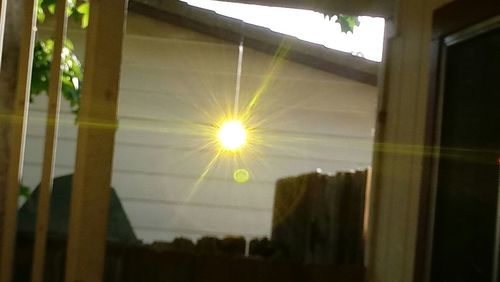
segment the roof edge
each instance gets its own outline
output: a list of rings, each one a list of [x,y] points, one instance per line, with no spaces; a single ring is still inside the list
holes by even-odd
[[[231,42],[239,43],[243,35],[245,41],[245,45],[253,49],[272,55],[276,53],[279,48],[285,45],[290,48],[286,58],[291,61],[356,81],[371,85],[376,86],[379,63],[370,61],[347,53],[327,48],[322,45],[304,41],[291,36],[272,31],[270,29],[246,23],[240,20],[217,14],[212,11],[192,6],[177,0],[131,0],[129,6],[130,11],[145,15],[163,21]]]

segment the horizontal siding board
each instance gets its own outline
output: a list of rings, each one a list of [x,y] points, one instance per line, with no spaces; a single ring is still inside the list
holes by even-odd
[[[371,160],[371,139],[345,138],[323,136],[319,138],[308,138],[292,133],[281,132],[266,144],[259,146],[253,146],[249,151],[264,158],[271,157],[293,161],[307,160],[320,163],[329,162],[350,164],[352,166],[361,166],[369,164]],[[143,128],[143,129],[120,131],[115,145],[126,147],[142,147],[161,150],[164,149],[173,149],[190,152],[197,150],[206,143],[195,136],[181,136],[174,134],[160,133]],[[40,142],[44,135],[39,130],[33,130],[29,135],[28,143],[35,142]],[[61,142],[74,142],[75,138],[70,136],[66,137],[62,134],[59,138]],[[67,132],[69,136],[74,130],[68,129],[61,132]],[[27,157],[28,161],[33,158]]]
[[[129,65],[123,72],[121,84],[121,93],[126,96],[133,95],[143,97],[154,97],[162,101],[176,100],[180,102],[191,103],[200,107],[213,107],[214,103],[213,98],[218,98],[217,104],[223,105],[228,102],[233,102],[236,77],[234,74],[212,73],[206,73],[197,71],[185,71],[173,69],[155,69],[150,66],[138,65]],[[376,102],[376,89],[362,84],[340,82],[290,79],[277,77],[267,84],[261,96],[261,107],[268,105],[274,108],[303,108],[312,110],[331,111],[344,111],[373,113]],[[240,105],[244,106],[246,101],[250,100],[265,81],[265,76],[243,76],[240,93],[242,100]]]
[[[261,96],[256,110],[271,112],[273,111],[282,112],[297,110],[319,112],[332,115],[337,114],[352,114],[365,115],[369,119],[373,119],[375,101],[371,101],[369,96],[361,91],[356,92],[351,89],[346,89],[340,85],[332,85],[327,87],[333,93],[327,93],[317,90],[322,87],[317,84],[311,84],[310,87],[314,87],[315,91],[310,91],[307,94],[291,91],[299,89],[306,89],[305,85],[283,82],[278,86],[284,88],[267,95],[265,94]],[[185,107],[189,107],[191,110],[212,111],[216,114],[228,109],[233,103],[234,93],[217,94],[217,92],[208,92],[206,95],[197,97],[184,90],[180,90],[176,92],[171,90],[161,91],[152,90],[152,91],[122,88],[121,93],[123,99],[145,99],[156,100],[160,105],[164,106],[163,111],[178,105]],[[243,109],[247,105],[249,100],[254,97],[254,92],[243,92],[240,93],[240,107]],[[127,106],[134,106],[132,105],[125,105],[120,110],[120,116],[133,116],[136,112],[128,110]],[[331,88],[339,90],[335,93]],[[151,103],[151,101],[143,101],[143,103]],[[303,98],[307,95],[307,99]],[[272,87],[279,87],[275,85]]]
[[[196,179],[183,179],[160,176],[147,177],[140,175],[116,175],[113,180],[113,184],[119,192],[120,196],[125,199],[133,201],[153,202],[166,205],[219,205],[229,209],[237,207],[249,209],[270,211],[272,208],[272,202],[274,195],[274,183],[251,183],[239,184],[228,181],[227,182],[206,180],[197,185]]]
[[[187,175],[196,179],[204,173],[208,165],[217,153],[209,150],[205,151],[182,151],[170,148],[159,149],[155,148],[124,146],[115,146],[114,169],[118,171],[134,171],[138,173],[143,173]],[[286,158],[250,156],[243,154],[240,159],[230,154],[221,154],[210,170],[206,174],[207,178],[227,179],[232,182],[232,174],[235,169],[242,168],[249,170],[253,181],[273,181],[280,177],[314,171],[319,168],[332,173],[339,170],[353,169],[353,163],[340,163],[311,160],[298,160],[294,161]],[[75,143],[60,140],[58,147],[59,152],[65,152],[57,154],[56,161],[57,165],[73,166],[75,161],[75,154],[70,153],[75,150]],[[39,152],[42,145],[38,142],[28,142],[27,147],[27,152]],[[35,163],[41,163],[42,159],[38,154],[28,156],[26,160]]]
[[[25,162],[23,168],[23,178],[22,183],[34,190],[40,183],[41,177],[42,165],[39,163]],[[73,173],[73,169],[66,167],[56,166],[54,173],[55,177],[69,174]]]
[[[174,220],[170,224],[168,221],[159,225],[156,218],[151,221],[146,218],[153,214],[167,217],[173,214],[177,214],[176,207],[179,205],[164,205],[164,204],[145,201],[129,201],[128,197],[124,196],[123,189],[117,189],[118,194],[123,200],[123,205],[133,224],[135,230],[142,239],[147,241],[160,240],[169,240],[177,237],[189,235],[190,238],[199,234],[199,237],[209,235],[222,236],[230,234],[236,235],[261,236],[268,234],[269,227],[259,223],[270,222],[271,210],[266,211],[258,208],[248,209],[244,208],[227,208],[221,205],[221,207],[215,206],[202,208],[198,207],[198,203],[193,200],[191,203],[194,207],[194,211],[190,212],[190,205],[181,205],[179,209],[183,210],[180,217]],[[209,213],[215,218],[206,224],[202,221],[194,222],[188,218],[198,218],[201,214]],[[247,224],[249,218],[253,218],[249,224],[254,224],[252,228],[243,228],[238,225]],[[25,167],[25,173],[33,176],[30,164]],[[143,232],[148,233],[155,233],[154,237],[142,236]],[[219,225],[218,220],[229,221],[226,225]],[[173,230],[177,230],[171,238],[168,234]],[[185,216],[189,219],[184,220]],[[60,172],[64,174],[67,172]]]
[[[145,85],[141,90],[164,92],[179,90],[184,90],[184,93],[189,93],[193,88],[189,85],[183,85],[182,82],[189,82],[204,86],[203,83],[209,83],[214,80],[218,80],[218,83],[210,83],[215,86],[222,82],[225,87],[227,83],[233,85],[232,93],[234,93],[236,64],[225,72],[223,68],[219,67],[212,70],[190,65],[184,65],[180,68],[167,62],[163,64],[158,63],[154,64],[145,64],[141,62],[132,62],[125,59],[123,67],[124,67],[121,84],[122,89],[133,89],[138,86],[132,82],[137,81],[149,81],[154,84]],[[315,91],[324,95],[336,95],[348,91],[357,95],[366,95],[366,98],[374,102],[376,93],[376,88],[372,86],[343,79],[318,79],[314,73],[295,77],[286,76],[280,72],[275,72],[269,80],[275,84],[279,82],[285,84],[282,86],[299,86],[299,89],[295,89],[288,94],[311,94],[311,90],[310,86],[314,86]],[[247,92],[251,92],[260,86],[261,82],[265,81],[270,74],[268,68],[259,73],[250,74],[244,70],[246,66],[242,65],[242,85],[243,89],[248,88]],[[213,89],[205,87],[198,90],[211,91],[222,93],[223,88],[215,88]],[[175,81],[180,78],[180,83]]]
[[[285,131],[269,129],[260,129],[254,134],[261,137],[264,143],[259,146],[252,146],[251,150],[261,155],[293,159],[303,159],[338,162],[350,162],[354,164],[366,164],[370,163],[372,141],[370,137],[360,137],[340,134],[336,135],[322,134],[306,134],[302,128],[283,121],[282,128],[295,129],[295,131]],[[160,149],[176,149],[190,151],[201,148],[209,142],[215,141],[212,134],[200,134],[196,127],[187,130],[185,123],[158,121],[143,119],[121,118],[116,141],[117,146],[148,147]],[[59,136],[62,142],[68,142],[75,139],[76,133],[76,128],[74,124],[74,116],[70,114],[63,114]],[[32,110],[28,131],[31,138],[39,139],[44,136],[43,113]],[[344,123],[339,123],[339,126],[349,127],[350,120],[356,121],[350,114],[343,118]],[[331,122],[323,124],[326,128],[330,124],[337,123],[342,115],[337,119],[330,116]],[[314,124],[310,125],[302,120],[294,119],[301,122],[304,126],[314,128]],[[319,122],[322,117],[319,113],[312,113]],[[357,122],[363,127],[363,118]],[[369,131],[369,127],[365,127],[365,131]],[[307,114],[300,114],[300,118]]]
[[[272,203],[274,192],[274,185],[272,182],[266,183],[255,183],[237,184],[233,182],[223,181],[217,181],[209,179],[197,184],[197,179],[193,178],[178,178],[166,176],[153,176],[137,174],[125,174],[118,171],[114,174],[112,186],[116,189],[119,196],[125,201],[148,203],[165,205],[198,206],[208,206],[213,208],[217,208],[233,210],[238,208],[264,212],[271,211]],[[25,166],[25,177],[22,182],[29,187],[34,188],[38,185],[40,181],[41,169],[39,164],[27,162]],[[68,166],[56,166],[56,177],[69,174],[73,172]]]
[[[189,95],[181,96],[169,93],[138,93],[122,91],[121,101],[123,105],[120,109],[120,117],[135,117],[157,119],[186,120],[190,121],[209,122],[222,116],[233,102],[233,95],[219,95],[219,101],[214,101],[211,96],[197,98]],[[308,122],[324,124],[328,121],[321,122],[326,118],[344,119],[336,124],[331,124],[322,132],[333,134],[336,128],[346,123],[345,119],[349,119],[354,122],[358,120],[363,122],[363,127],[372,127],[373,111],[364,111],[361,103],[357,109],[350,109],[347,101],[339,102],[335,107],[320,109],[314,109],[314,105],[320,105],[326,102],[334,105],[336,100],[341,100],[334,97],[311,97],[311,100],[298,97],[294,99],[280,99],[279,96],[271,97],[262,96],[262,97],[254,112],[257,120],[262,120],[267,127],[273,127],[273,123],[265,124],[274,120],[285,120],[301,118],[302,115],[317,116]],[[247,103],[243,103],[252,98],[252,95],[242,95],[240,98],[242,111]],[[357,129],[357,124],[353,123],[351,127]],[[268,115],[273,117],[267,119]],[[368,105],[363,106],[368,109]]]
[[[224,72],[233,72],[236,70],[238,57],[238,49],[236,45],[204,44],[198,42],[175,40],[151,40],[135,37],[125,37],[125,43],[126,49],[124,49],[124,62],[128,64],[141,64],[156,67],[167,65],[171,68],[182,70],[191,70],[196,69],[205,71],[216,70]],[[141,53],[141,57],[136,55]]]
[[[205,230],[215,230],[234,235],[247,234],[268,234],[271,227],[271,210],[266,214],[259,212],[244,210],[227,210],[190,206],[171,206],[124,202],[123,205],[128,213],[131,221],[133,225],[139,225],[143,227],[172,229]]]

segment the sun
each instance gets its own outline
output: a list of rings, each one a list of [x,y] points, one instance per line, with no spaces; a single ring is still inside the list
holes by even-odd
[[[217,136],[217,138],[222,148],[229,151],[237,151],[246,144],[247,138],[247,132],[242,122],[238,120],[229,120],[225,121],[219,129]]]

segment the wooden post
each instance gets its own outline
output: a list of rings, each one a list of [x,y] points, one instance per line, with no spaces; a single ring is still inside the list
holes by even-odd
[[[0,0],[0,71],[1,69],[2,60],[3,48],[3,41],[5,30],[5,24],[6,10],[7,0]]]
[[[45,251],[49,219],[50,201],[53,179],[53,174],[55,161],[58,123],[59,117],[61,94],[60,96],[61,86],[61,56],[66,36],[67,22],[67,0],[57,0],[56,5],[56,25],[54,37],[54,45],[48,93],[49,98],[46,125],[46,129],[44,155],[41,184],[39,190],[39,195],[37,212],[36,217],[35,242],[34,247],[32,271],[32,282],[43,282],[44,273]]]
[[[12,276],[13,257],[15,245],[15,238],[17,222],[17,205],[23,162],[28,109],[34,44],[36,24],[36,18],[37,2],[34,0],[26,0],[25,5],[24,24],[21,35],[20,52],[18,67],[18,76],[15,101],[14,110],[10,119],[10,156],[5,191],[5,196],[3,205],[3,225],[0,231],[0,236],[1,240],[0,247],[0,282],[11,282]]]
[[[116,115],[123,41],[127,4],[127,0],[90,0],[90,19],[88,29],[83,90],[79,118],[79,130],[77,146],[76,167],[73,181],[65,278],[67,282],[93,282],[102,281],[105,257],[108,211],[110,192],[115,131],[117,127]]]
[[[372,190],[371,186],[372,176],[372,170],[369,166],[366,173],[366,180],[365,201],[364,214],[363,225],[363,229],[364,251],[364,264],[366,268],[368,266],[369,258],[369,253],[370,247],[369,245],[370,241],[369,241],[371,229],[371,217],[370,219],[372,204]]]

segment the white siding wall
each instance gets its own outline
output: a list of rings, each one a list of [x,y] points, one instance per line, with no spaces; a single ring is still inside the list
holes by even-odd
[[[249,145],[238,158],[230,154],[222,154],[200,182],[200,177],[217,152],[209,129],[227,113],[232,111],[236,77],[238,46],[207,36],[131,13],[124,48],[119,109],[119,129],[117,133],[114,166],[113,185],[121,199],[138,236],[145,240],[169,240],[180,235],[195,238],[204,235],[243,235],[249,237],[269,235],[275,182],[278,178],[312,171],[321,168],[325,173],[370,166],[377,89],[373,87],[285,60],[274,73],[270,73],[273,57],[247,48],[244,53],[240,106],[242,110],[260,87],[265,83],[265,88],[249,124],[258,140],[258,144]],[[46,99],[40,96],[31,107],[24,175],[24,182],[33,188],[40,181],[43,141],[43,110],[46,106]],[[77,130],[74,124],[74,117],[64,105],[58,147],[56,174],[61,175],[73,172]],[[245,168],[250,172],[251,178],[246,184],[236,184],[231,176],[236,168]],[[76,29],[69,34],[77,46],[83,46],[84,34]]]

